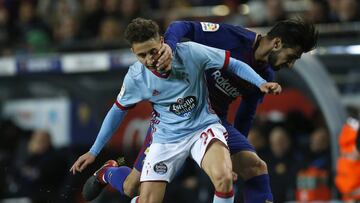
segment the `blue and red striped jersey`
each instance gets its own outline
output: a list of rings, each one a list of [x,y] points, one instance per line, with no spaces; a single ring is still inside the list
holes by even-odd
[[[273,81],[274,75],[274,71],[269,65],[265,66],[258,66],[255,61],[254,52],[257,46],[256,41],[257,34],[243,27],[220,23],[220,24],[206,22],[184,21],[174,21],[168,28],[165,34],[165,41],[174,51],[177,44],[181,39],[186,38],[192,41],[213,47],[230,51],[231,57],[245,62],[267,81]],[[229,106],[237,97],[242,96],[242,100],[236,114],[235,121],[235,126],[242,134],[247,135],[255,115],[257,106],[263,99],[263,94],[256,87],[225,70],[214,69],[206,70],[206,78],[209,91],[209,95],[212,107],[221,119],[226,119]]]

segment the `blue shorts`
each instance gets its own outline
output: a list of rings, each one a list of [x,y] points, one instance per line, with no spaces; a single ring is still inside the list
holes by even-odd
[[[222,121],[222,124],[228,132],[228,141],[227,139],[228,146],[230,150],[231,155],[235,154],[241,151],[250,151],[255,152],[255,148],[250,144],[246,137],[242,134],[234,127],[230,123],[226,121]]]
[[[253,146],[248,142],[247,138],[228,122],[223,120],[222,125],[224,126],[228,133],[228,137],[227,141],[230,152],[231,155],[235,154],[241,151],[250,151],[255,152],[255,150]],[[145,152],[150,145],[152,140],[152,134],[151,127],[149,127],[149,128],[142,147],[136,159],[134,164],[134,168],[140,171],[142,170],[143,162],[146,156]]]

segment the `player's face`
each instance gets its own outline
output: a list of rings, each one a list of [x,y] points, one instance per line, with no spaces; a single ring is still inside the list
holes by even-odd
[[[150,70],[155,71],[156,71],[156,67],[157,59],[161,56],[157,53],[161,47],[163,43],[163,39],[162,37],[159,37],[155,38],[151,38],[151,39],[144,42],[132,44],[132,50],[133,52],[136,56],[138,60]]]
[[[297,59],[299,59],[300,58],[302,53],[299,48],[282,48],[276,51],[274,50],[270,52],[268,60],[269,63],[275,71],[277,71],[281,69],[290,68],[292,68]]]

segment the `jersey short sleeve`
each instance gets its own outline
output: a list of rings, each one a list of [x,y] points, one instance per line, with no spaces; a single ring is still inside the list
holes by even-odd
[[[127,73],[124,79],[123,84],[119,93],[117,97],[116,104],[120,109],[125,110],[126,110],[132,107],[139,102],[143,100],[142,93],[136,83],[135,79],[128,73]]]
[[[189,44],[189,50],[190,56],[194,58],[194,62],[199,64],[198,65],[206,70],[209,69],[214,68],[218,69],[227,68],[230,58],[230,52],[223,50],[215,48],[192,42],[188,42]]]

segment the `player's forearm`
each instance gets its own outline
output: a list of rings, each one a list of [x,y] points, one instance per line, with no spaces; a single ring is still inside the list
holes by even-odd
[[[185,37],[191,39],[189,40],[193,40],[194,27],[192,26],[191,22],[185,21],[174,21],[168,27],[164,36],[165,38],[165,42],[170,46],[173,51],[176,49],[176,44],[181,41],[182,38]]]
[[[267,82],[266,80],[265,80],[253,70],[250,66],[245,63],[240,61],[233,58],[230,58],[228,69],[235,74],[241,78],[255,85],[260,88],[261,85]]]
[[[101,150],[108,141],[112,136],[115,131],[119,126],[127,112],[120,109],[115,105],[114,104],[107,114],[103,122],[95,142],[91,148],[90,153],[96,156],[98,155]]]

